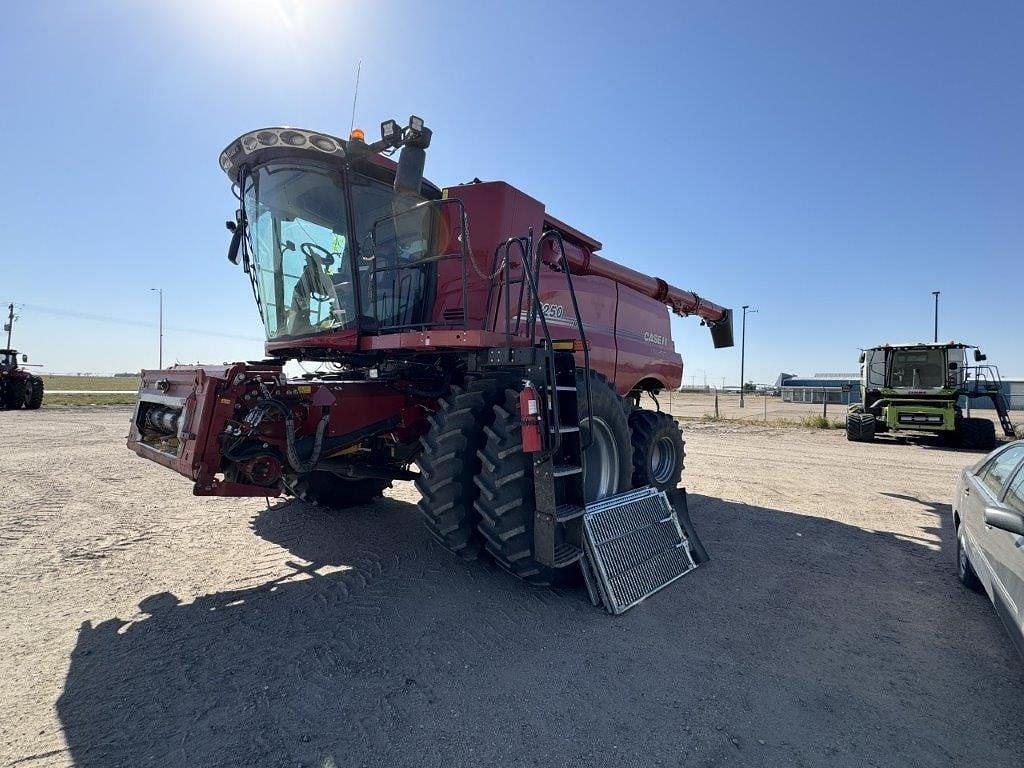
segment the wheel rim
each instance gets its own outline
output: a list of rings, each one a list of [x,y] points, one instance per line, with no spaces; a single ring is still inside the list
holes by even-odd
[[[615,493],[618,489],[619,464],[620,460],[619,450],[610,426],[602,418],[594,417],[593,421],[585,419],[581,422],[581,431],[589,432],[590,445],[585,452],[583,464],[584,486],[585,498],[590,502]],[[583,434],[585,440],[589,434]]]
[[[669,436],[662,436],[653,444],[650,456],[650,470],[652,480],[656,483],[667,483],[672,478],[677,462],[678,453],[675,444]]]

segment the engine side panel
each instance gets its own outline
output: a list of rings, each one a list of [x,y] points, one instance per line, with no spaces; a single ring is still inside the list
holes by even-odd
[[[616,378],[616,388],[621,394],[630,391],[640,382],[646,379],[654,379],[661,383],[663,388],[676,389],[681,384],[683,373],[682,357],[676,352],[672,338],[669,312],[664,305],[620,283],[617,287],[618,301],[615,338],[618,355]]]

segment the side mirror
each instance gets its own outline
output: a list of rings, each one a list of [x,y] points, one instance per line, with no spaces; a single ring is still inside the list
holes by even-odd
[[[979,349],[975,349],[973,355],[974,353],[974,358],[975,362],[981,362],[987,360],[987,356],[982,353]]]
[[[230,243],[228,253],[228,260],[233,264],[237,265],[239,262],[239,252],[243,228],[239,226],[233,221],[228,221],[226,224],[227,229],[233,233]]]
[[[989,526],[1013,533],[1019,535],[1024,536],[1024,515],[1016,511],[1002,507],[997,507],[987,506],[984,511],[984,523]]]
[[[22,357],[22,362],[27,364],[28,360],[27,354],[23,354]]]
[[[863,364],[866,360],[866,353],[862,351],[859,356],[859,358],[858,363]]]

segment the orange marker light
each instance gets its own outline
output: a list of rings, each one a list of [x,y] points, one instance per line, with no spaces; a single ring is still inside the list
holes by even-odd
[[[365,141],[365,134],[363,130],[358,128],[356,128],[351,131],[350,136],[350,140]]]

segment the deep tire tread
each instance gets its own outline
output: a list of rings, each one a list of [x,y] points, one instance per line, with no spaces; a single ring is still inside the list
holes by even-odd
[[[431,429],[420,439],[423,448],[417,460],[420,473],[414,482],[422,497],[417,506],[421,519],[430,535],[448,550],[464,560],[475,560],[484,546],[477,531],[474,505],[478,492],[474,479],[481,472],[478,451],[485,441],[487,425],[493,417],[493,406],[503,396],[506,377],[485,377],[469,383],[466,388],[453,386],[448,396],[440,401],[438,411],[429,418]]]
[[[682,472],[685,467],[685,441],[680,427],[677,421],[667,413],[642,409],[634,409],[629,415],[629,423],[633,453],[633,486],[638,487],[652,485],[661,490],[670,490],[676,488],[681,481]],[[671,436],[676,444],[679,460],[677,466],[669,480],[659,483],[655,482],[651,476],[650,453],[655,443],[665,436]]]

